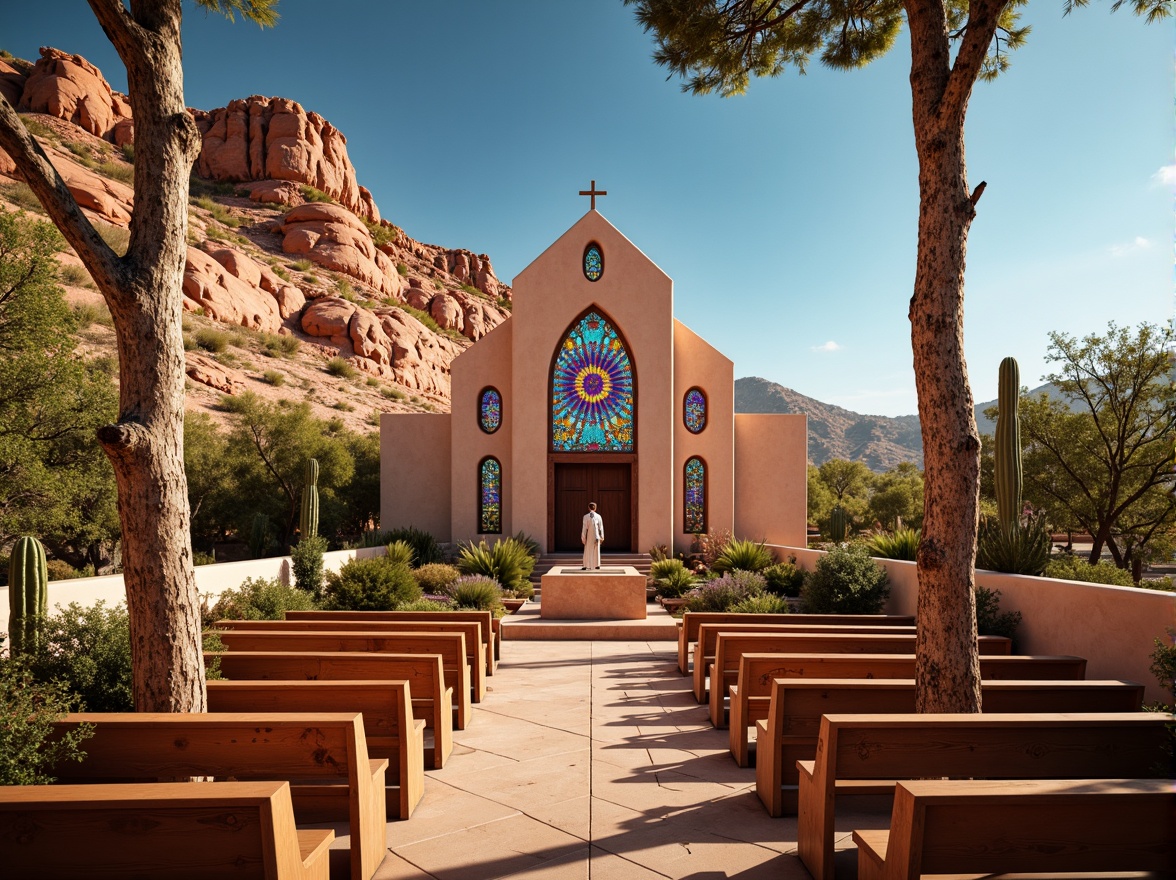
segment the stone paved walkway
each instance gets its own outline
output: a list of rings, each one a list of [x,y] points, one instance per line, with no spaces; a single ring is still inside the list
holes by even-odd
[[[503,877],[551,880],[654,880],[658,878],[781,880],[809,877],[795,854],[796,819],[769,819],[754,793],[754,769],[739,769],[728,754],[726,732],[715,730],[689,692],[689,678],[678,674],[673,642],[507,642],[485,701],[475,707],[474,720],[465,731],[456,731],[454,756],[443,770],[426,772],[425,797],[410,820],[388,824],[389,856],[375,876],[381,880],[486,880]]]

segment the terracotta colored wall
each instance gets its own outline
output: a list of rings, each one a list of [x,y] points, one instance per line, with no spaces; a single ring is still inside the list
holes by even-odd
[[[381,489],[381,528],[387,530],[411,525],[430,532],[439,542],[451,541],[450,520],[450,415],[429,413],[414,414],[386,413],[381,416],[380,461]]]
[[[512,534],[512,495],[514,472],[511,445],[512,414],[515,408],[512,387],[511,340],[514,324],[513,318],[497,327],[454,360],[451,369],[452,458],[451,533],[454,541],[479,538],[478,504],[479,482],[478,466],[485,456],[495,456],[501,464],[503,484],[502,513],[502,535]],[[494,386],[502,396],[502,422],[495,434],[486,434],[479,426],[479,404],[481,391],[488,386]]]
[[[694,536],[684,531],[684,466],[688,458],[696,455],[702,458],[707,467],[707,529],[734,529],[735,516],[734,435],[734,363],[678,320],[674,320],[674,459],[673,550],[687,552]],[[700,434],[692,434],[683,423],[685,393],[694,386],[700,387],[707,396],[707,424]]]
[[[807,540],[807,417],[801,414],[735,414],[735,532],[737,537],[765,541],[771,544],[804,546]]]
[[[1020,654],[1046,654],[1084,656],[1087,660],[1087,679],[1125,679],[1146,685],[1145,702],[1171,702],[1171,695],[1164,691],[1149,670],[1151,652],[1157,637],[1170,645],[1173,637],[1167,632],[1176,626],[1176,594],[1149,590],[1007,574],[977,570],[976,583],[992,590],[1000,590],[1000,610],[1022,612],[1022,622],[1015,637],[1014,652]],[[891,592],[885,611],[897,614],[915,614],[917,599],[917,576],[914,562],[878,559],[889,575]],[[782,546],[777,555],[796,554],[800,566],[810,571],[823,551]]]
[[[673,525],[672,505],[673,465],[671,421],[674,415],[672,281],[597,212],[591,210],[514,279],[513,358],[511,433],[516,466],[512,480],[513,528],[523,530],[549,547],[547,519],[549,427],[550,412],[549,383],[553,352],[574,320],[589,306],[595,304],[614,322],[627,343],[636,374],[637,413],[636,442],[639,459],[636,484],[638,503],[637,551],[659,542],[670,543]],[[588,282],[582,271],[583,252],[592,240],[602,247],[605,271],[597,282]]]

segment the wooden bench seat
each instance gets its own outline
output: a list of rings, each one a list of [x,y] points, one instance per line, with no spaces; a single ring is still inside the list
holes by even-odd
[[[753,615],[725,612],[694,612],[686,611],[678,624],[678,669],[684,675],[690,673],[690,649],[698,639],[698,626],[704,623],[740,623],[755,622],[768,623],[864,626],[915,626],[914,616],[902,615],[861,615],[785,613],[781,614],[759,614]]]
[[[1051,878],[1067,872],[1150,872],[1169,878],[1176,871],[1173,814],[1175,796],[1169,779],[1084,779],[1058,780],[914,780],[897,783],[889,831],[853,831],[853,838],[858,847],[858,880],[915,880],[923,875],[970,874],[982,877],[1016,872],[1041,873]]]
[[[740,767],[751,765],[749,733],[757,721],[767,717],[773,678],[885,679],[900,678],[910,679],[915,677],[915,654],[777,654],[743,653],[735,683],[729,686],[729,742],[731,754]],[[1085,678],[1086,660],[1080,657],[1036,655],[983,655],[979,658],[982,678],[986,680],[1081,680]]]
[[[421,611],[323,611],[319,610],[287,611],[284,616],[288,620],[350,620],[397,621],[472,621],[482,624],[482,635],[488,637],[486,673],[491,676],[495,673],[501,650],[501,620],[488,611],[470,610]]]
[[[288,782],[247,782],[0,786],[0,864],[4,880],[74,880],[91,877],[125,878],[129,880],[210,880],[221,877],[266,880],[329,880],[328,848],[335,835],[332,830],[296,829]]]
[[[241,781],[290,781],[295,821],[300,824],[346,821],[350,824],[351,880],[369,880],[386,855],[385,828],[387,820],[385,789],[388,760],[369,758],[362,716],[357,713],[248,713],[236,714],[170,713],[71,713],[53,725],[57,737],[85,723],[93,727],[93,735],[85,739],[83,761],[60,761],[51,773],[63,783],[148,782],[189,776],[226,778]]]
[[[407,680],[411,689],[413,717],[424,721],[426,728],[432,730],[432,745],[424,744],[424,765],[426,769],[439,769],[443,767],[453,748],[452,688],[445,685],[441,656],[435,655],[375,654],[343,652],[296,653],[235,651],[227,653],[205,653],[206,666],[218,662],[221,676],[231,680],[288,680],[292,681],[329,680]]]
[[[262,632],[247,630],[224,630],[219,637],[229,651],[295,652],[344,652],[410,654],[434,654],[441,655],[446,686],[453,689],[454,730],[463,730],[471,720],[471,672],[466,658],[465,639],[462,633],[371,632]]]
[[[814,761],[799,761],[798,851],[801,859],[815,880],[835,880],[833,867],[836,797],[857,794],[893,794],[896,781],[927,777],[998,779],[1099,778],[1162,778],[1169,773],[1166,726],[1174,721],[1171,713],[1122,713],[849,715],[835,714],[823,716]]]
[[[222,620],[213,625],[216,630],[244,630],[256,632],[364,632],[461,633],[465,636],[466,662],[470,669],[470,696],[473,703],[481,702],[485,695],[486,660],[487,646],[483,638],[481,624],[476,621],[400,621],[334,620],[297,619],[293,620],[266,620],[262,621]]]
[[[368,754],[373,758],[387,758],[390,763],[385,792],[387,815],[401,819],[408,819],[422,797],[424,788],[423,753],[423,721],[413,719],[409,686],[405,681],[241,681],[215,680],[207,683],[209,713],[362,712]]]
[[[832,713],[878,714],[915,713],[915,680],[773,679],[768,718],[757,722],[756,792],[771,817],[796,813],[798,774],[796,761],[814,759],[822,715]],[[981,681],[983,704],[987,712],[1130,712],[1140,710],[1144,687],[1136,682],[1111,681]]]

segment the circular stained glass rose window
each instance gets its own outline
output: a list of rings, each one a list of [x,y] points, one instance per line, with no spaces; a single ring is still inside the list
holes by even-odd
[[[594,282],[600,279],[603,273],[603,256],[602,251],[599,245],[594,243],[589,245],[585,251],[583,261],[583,269],[585,276],[589,281]]]
[[[684,422],[687,429],[694,434],[700,434],[706,426],[707,418],[707,400],[705,394],[701,389],[694,387],[686,393],[684,401]]]
[[[501,423],[502,411],[502,399],[500,393],[494,388],[487,388],[480,394],[479,409],[479,425],[484,432],[493,434],[498,429]]]

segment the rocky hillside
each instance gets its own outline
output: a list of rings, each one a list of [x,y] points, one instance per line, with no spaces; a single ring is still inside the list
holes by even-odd
[[[346,137],[323,117],[286,98],[251,96],[212,110],[191,110],[204,141],[193,175],[189,204],[189,246],[184,282],[190,408],[217,412],[220,395],[253,391],[263,396],[307,400],[321,417],[337,417],[353,428],[375,423],[378,411],[448,410],[451,359],[510,316],[512,290],[497,279],[488,256],[416,241],[381,214],[370,192],[360,184],[346,150]],[[82,57],[43,47],[35,64],[0,53],[0,91],[18,110],[96,227],[115,248],[125,247],[133,203],[134,125],[128,98],[112,90],[100,71]],[[63,276],[71,301],[93,319],[82,340],[92,352],[113,354],[113,337],[102,301],[75,255],[63,253]],[[41,212],[10,158],[0,150],[0,209]]]

